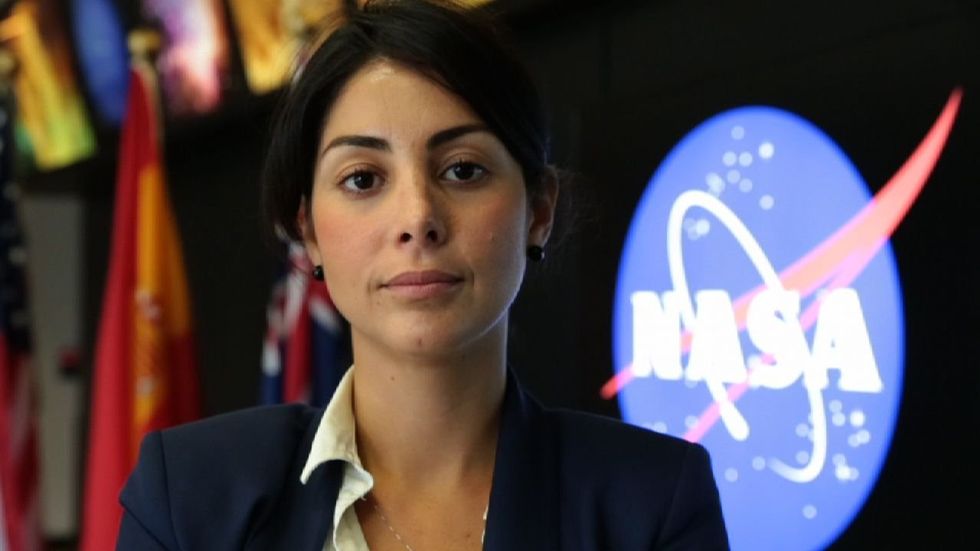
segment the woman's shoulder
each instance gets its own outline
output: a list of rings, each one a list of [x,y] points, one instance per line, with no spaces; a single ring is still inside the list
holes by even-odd
[[[302,405],[292,404],[254,407],[217,415],[148,434],[141,445],[140,460],[136,470],[155,467],[156,463],[150,460],[159,456],[159,466],[169,472],[185,470],[198,473],[210,470],[229,476],[240,470],[246,476],[255,469],[267,472],[278,464],[287,469],[304,441],[311,441],[321,410]]]
[[[148,434],[143,440],[137,464],[119,497],[125,513],[119,540],[134,543],[119,549],[140,548],[138,542],[154,540],[166,543],[180,537],[198,541],[216,541],[223,536],[234,540],[219,548],[235,547],[249,532],[248,524],[268,515],[268,506],[276,503],[287,488],[299,485],[299,474],[322,410],[300,405],[283,405],[252,408],[216,416]]]
[[[689,453],[701,453],[705,450],[701,446],[676,437],[629,424],[619,420],[591,413],[561,409],[545,409],[545,415],[550,417],[559,430],[564,451],[589,451],[606,456],[613,455],[626,458],[637,457],[645,461],[655,457],[659,462],[683,459]]]
[[[559,434],[559,475],[569,511],[574,511],[577,537],[587,539],[596,534],[604,534],[620,543],[610,547],[619,549],[638,548],[635,542],[645,542],[646,548],[727,549],[727,539],[719,498],[708,453],[702,445],[597,415],[561,410],[546,410]]]
[[[260,406],[220,414],[160,431],[160,436],[165,446],[176,445],[183,447],[202,447],[210,455],[226,452],[240,453],[243,448],[268,447],[274,446],[281,449],[282,444],[291,441],[299,442],[311,428],[311,424],[315,422],[322,410],[299,404]]]
[[[163,460],[161,467],[177,480],[224,486],[236,486],[245,481],[252,481],[246,487],[254,487],[256,475],[275,484],[277,478],[284,478],[305,460],[304,448],[308,451],[321,410],[302,405],[278,405],[255,407],[218,415],[158,432],[154,443],[149,436],[141,449],[141,460],[152,451],[145,448],[156,444]]]
[[[638,504],[650,499],[643,494],[657,495],[668,502],[680,486],[687,486],[688,491],[696,489],[717,500],[717,493],[708,452],[699,444],[625,423],[618,420],[589,413],[563,410],[545,410],[557,429],[561,469],[567,481],[574,480],[577,487],[587,492],[590,488],[596,491],[635,497]]]

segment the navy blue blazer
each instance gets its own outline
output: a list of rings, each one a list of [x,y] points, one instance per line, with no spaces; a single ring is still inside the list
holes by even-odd
[[[706,450],[700,446],[594,415],[542,408],[510,375],[504,400],[486,528],[485,551],[647,551],[655,549],[728,549],[728,543],[717,491]],[[116,550],[127,551],[205,551],[248,550],[321,551],[332,527],[333,510],[342,478],[342,462],[331,461],[318,468],[305,486],[299,480],[323,411],[303,406],[291,405],[256,408],[224,415],[148,435],[142,444],[139,460],[119,498],[125,509]]]

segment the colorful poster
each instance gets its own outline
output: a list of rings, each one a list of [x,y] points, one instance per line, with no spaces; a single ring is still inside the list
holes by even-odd
[[[228,0],[231,14],[239,39],[248,85],[255,94],[267,93],[285,84],[301,60],[303,49],[311,39],[321,38],[318,32],[324,21],[343,8],[341,0]],[[492,0],[465,0],[460,3],[467,7],[474,8],[488,4]],[[363,4],[363,0],[358,0],[358,4]]]
[[[338,0],[317,1],[303,0],[230,0],[229,5],[239,39],[248,85],[255,94],[263,94],[282,86],[289,78],[295,66],[304,41],[325,17],[341,6]]]
[[[146,16],[163,30],[163,47],[156,61],[156,67],[160,80],[167,110],[175,116],[209,113],[220,104],[229,70],[229,45],[220,0],[144,0],[142,5]]]
[[[91,156],[96,148],[95,140],[77,84],[72,66],[68,36],[62,22],[61,4],[55,0],[22,0],[14,5],[9,16],[0,23],[0,40],[7,43],[16,60],[14,87],[17,104],[17,136],[19,149],[42,170],[59,168]]]
[[[117,125],[121,122],[126,105],[129,68],[129,55],[123,23],[113,0],[72,0],[72,22],[71,23],[80,70],[94,110],[101,121]]]

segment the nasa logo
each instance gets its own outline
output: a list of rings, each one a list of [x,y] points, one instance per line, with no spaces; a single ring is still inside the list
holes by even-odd
[[[907,162],[874,198],[847,156],[827,135],[801,117],[775,108],[747,107],[724,112],[696,127],[670,153],[653,176],[635,212],[621,259],[614,308],[613,345],[617,372],[601,391],[606,398],[617,395],[626,421],[703,444],[710,450],[732,544],[735,549],[813,549],[828,545],[845,529],[869,495],[886,456],[897,416],[902,385],[903,331],[901,292],[895,262],[888,239],[921,190],[941,152],[955,119],[962,93],[956,89],[932,129]]]

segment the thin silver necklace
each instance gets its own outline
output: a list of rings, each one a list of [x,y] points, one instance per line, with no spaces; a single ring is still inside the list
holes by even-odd
[[[389,531],[400,544],[408,551],[415,551],[413,547],[407,543],[397,530],[393,527],[386,516],[381,509],[375,497],[369,493],[364,495],[359,499],[369,502],[374,510],[382,520]],[[481,536],[481,545],[485,542],[486,524],[488,513],[489,503],[484,512],[483,517],[484,527]],[[370,494],[370,499],[367,498]]]

